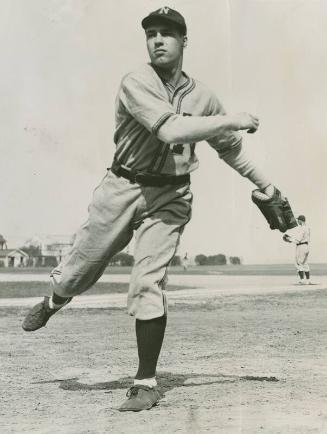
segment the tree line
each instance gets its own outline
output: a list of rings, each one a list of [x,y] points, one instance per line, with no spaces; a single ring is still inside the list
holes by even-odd
[[[227,256],[223,254],[211,255],[207,256],[203,254],[197,254],[194,259],[195,264],[199,266],[208,265],[225,265],[229,263],[233,265],[240,265],[242,262],[240,257],[236,256]],[[132,266],[134,262],[133,256],[124,252],[120,252],[111,259],[109,265]],[[171,263],[172,266],[180,266],[183,264],[183,260],[181,256],[175,255],[172,260]]]
[[[240,257],[236,256],[231,256],[227,257],[225,254],[221,254],[211,255],[207,256],[203,254],[197,254],[194,259],[194,263],[199,266],[210,265],[225,265],[229,263],[233,265],[240,265],[242,262]],[[114,266],[133,266],[134,262],[134,257],[126,252],[121,252],[117,254],[110,260],[109,265]],[[38,258],[39,262],[35,265],[41,265],[41,252],[40,247],[36,246],[25,246],[20,249],[29,254],[31,258]],[[183,259],[180,255],[175,255],[172,260],[171,265],[174,266],[183,266]],[[56,258],[49,257],[43,264],[45,266],[56,266]]]

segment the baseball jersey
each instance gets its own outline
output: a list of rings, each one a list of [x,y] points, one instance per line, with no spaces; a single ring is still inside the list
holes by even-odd
[[[196,169],[199,164],[195,151],[195,143],[184,144],[174,143],[164,143],[158,139],[157,134],[159,129],[168,118],[182,116],[202,116],[225,115],[224,108],[214,93],[200,82],[190,77],[184,72],[181,84],[174,87],[161,78],[151,64],[146,64],[138,69],[126,75],[122,81],[117,96],[115,117],[116,125],[114,139],[116,145],[115,160],[124,166],[133,169],[162,174],[179,175],[189,173]],[[207,141],[229,165],[248,178],[261,188],[266,187],[269,183],[247,158],[242,150],[241,137],[238,133],[230,131],[211,138]]]
[[[306,225],[299,225],[291,231],[290,238],[291,236],[291,241],[296,244],[301,243],[309,243],[310,241],[310,228]]]

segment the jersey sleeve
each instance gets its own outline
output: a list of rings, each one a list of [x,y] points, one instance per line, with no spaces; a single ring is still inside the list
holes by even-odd
[[[298,227],[291,229],[286,232],[289,238],[289,242],[294,243],[292,244],[297,244],[299,242]]]
[[[216,150],[220,158],[224,160],[227,164],[235,170],[242,176],[247,178],[256,185],[260,189],[267,187],[271,182],[256,166],[247,155],[242,146],[242,137],[238,132],[232,131],[228,131],[220,134],[207,140],[210,146]],[[211,95],[208,107],[208,115],[226,115],[226,111],[218,99],[215,95]]]
[[[241,143],[242,139],[240,134],[236,132],[232,131],[228,131],[222,133],[207,140],[210,146],[214,148],[219,154],[227,150],[237,146]],[[222,104],[218,98],[211,92],[209,99],[207,110],[207,115],[210,116],[220,115],[223,116],[227,114]]]
[[[122,81],[119,93],[119,99],[131,116],[133,117],[151,133],[156,134],[161,125],[170,117],[176,114],[173,107],[169,102],[168,98],[156,82],[149,77],[145,76],[143,77],[136,73],[130,73]]]
[[[241,140],[237,144],[227,149],[222,152],[219,152],[219,156],[231,167],[238,172],[241,176],[245,177],[255,184],[258,188],[262,189],[267,187],[271,182],[265,175],[247,155],[245,151],[242,147]]]

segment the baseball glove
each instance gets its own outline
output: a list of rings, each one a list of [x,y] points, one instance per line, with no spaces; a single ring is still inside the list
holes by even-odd
[[[261,190],[257,189],[252,191],[252,200],[258,207],[266,219],[269,225],[271,230],[277,229],[282,232],[285,232],[289,229],[293,228],[297,226],[297,222],[294,216],[290,205],[287,198],[283,197],[280,191],[274,186],[272,195],[269,196]]]

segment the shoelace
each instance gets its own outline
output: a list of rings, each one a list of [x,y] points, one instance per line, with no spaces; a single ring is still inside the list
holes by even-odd
[[[138,393],[140,389],[147,390],[145,391],[151,390],[151,388],[147,386],[141,385],[135,385],[131,387],[130,387],[127,392],[126,395],[128,398],[133,398],[131,397],[137,396]]]

